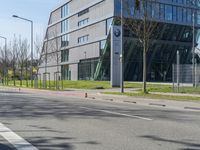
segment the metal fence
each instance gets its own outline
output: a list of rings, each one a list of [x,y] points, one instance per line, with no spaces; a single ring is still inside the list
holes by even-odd
[[[172,69],[172,70],[173,88],[174,92],[184,92],[192,87],[196,88],[196,87],[200,86],[200,65],[196,64],[195,64],[194,68],[192,64],[173,64]]]

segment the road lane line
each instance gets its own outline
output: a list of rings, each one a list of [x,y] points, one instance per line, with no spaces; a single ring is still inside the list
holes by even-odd
[[[154,119],[144,117],[136,116],[137,115],[132,115],[121,113],[111,111],[99,109],[95,109],[86,107],[80,107],[88,110],[90,110],[97,111],[106,113],[111,114],[123,116],[134,118],[140,119],[148,121],[152,121]]]
[[[16,134],[11,130],[1,123],[0,124],[0,135],[4,138],[18,150],[38,150],[38,149],[28,142],[21,137]]]

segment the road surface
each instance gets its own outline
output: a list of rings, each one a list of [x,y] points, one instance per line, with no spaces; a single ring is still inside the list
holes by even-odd
[[[98,100],[89,100],[78,97],[77,98],[63,95],[57,95],[20,92],[20,94],[17,90],[1,89],[0,92],[0,150],[200,150],[200,113],[192,111],[171,109],[167,108],[149,106],[145,106],[133,104],[120,103]]]

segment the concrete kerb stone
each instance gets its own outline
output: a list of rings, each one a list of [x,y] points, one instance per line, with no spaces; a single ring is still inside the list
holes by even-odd
[[[196,111],[200,111],[200,102],[195,102],[189,101],[191,102],[182,101],[168,100],[160,99],[162,100],[156,99],[157,100],[153,99],[143,98],[133,97],[117,95],[103,94],[102,93],[97,95],[100,97],[101,97],[102,100],[104,100],[108,97],[112,97],[114,102],[122,102],[135,104],[148,106],[159,107],[167,108],[178,109],[184,109]]]

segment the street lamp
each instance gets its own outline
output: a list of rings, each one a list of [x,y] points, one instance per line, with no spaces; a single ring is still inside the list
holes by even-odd
[[[4,68],[5,66],[3,73],[4,71],[5,81],[4,79],[4,83],[5,85],[6,75],[7,69],[6,68],[6,64],[7,52],[6,54],[7,48],[7,38],[2,36],[0,36],[0,38],[4,39],[5,41],[5,64]]]
[[[124,65],[123,67],[124,63],[123,65],[124,61],[123,48],[124,48],[123,45],[123,0],[121,0],[121,47],[120,62],[120,81],[121,93],[124,93]]]
[[[17,18],[22,20],[27,21],[31,23],[31,87],[33,87],[33,78],[32,80],[33,72],[33,21],[22,17],[16,16],[18,15],[14,15],[11,17]]]

